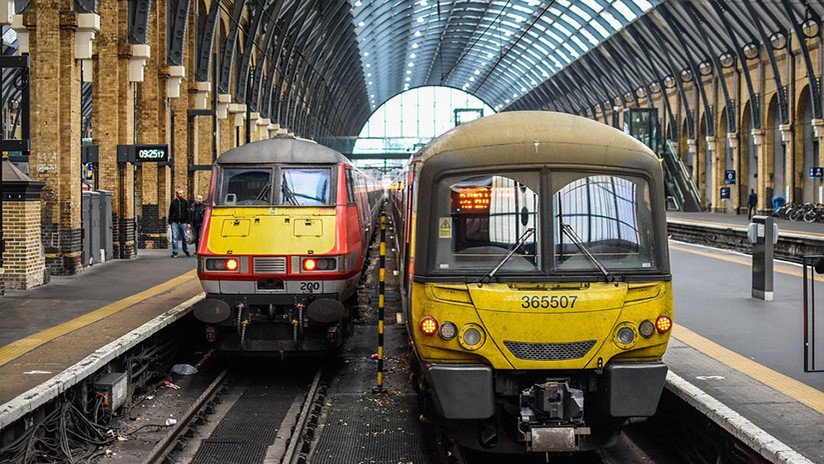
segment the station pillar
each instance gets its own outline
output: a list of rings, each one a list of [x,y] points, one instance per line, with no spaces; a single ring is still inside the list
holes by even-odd
[[[47,268],[51,274],[68,275],[81,271],[81,229],[80,206],[81,149],[80,130],[81,124],[80,103],[81,87],[80,62],[75,55],[79,15],[74,12],[74,2],[67,0],[33,0],[16,20],[24,26],[28,41],[28,49],[21,41],[21,53],[30,52],[31,126],[30,176],[35,180],[45,182],[42,191],[41,228]]]
[[[735,214],[739,214],[740,200],[740,183],[746,180],[741,178],[741,166],[739,140],[737,132],[727,133],[727,143],[730,148],[733,162],[733,169],[736,174],[736,184],[730,186],[731,190],[731,209]]]
[[[95,141],[99,148],[99,169],[100,189],[112,191],[113,227],[113,253],[116,258],[125,259],[136,257],[135,216],[135,193],[136,173],[134,165],[127,163],[118,163],[117,144],[135,144],[135,95],[138,83],[144,80],[143,67],[150,55],[150,47],[145,44],[131,44],[125,39],[128,35],[128,14],[129,2],[117,0],[100,0],[101,29],[97,42],[97,56],[94,73],[92,123]]]
[[[793,171],[794,159],[794,146],[792,124],[780,124],[779,129],[785,155],[785,164],[784,168],[785,172],[786,186],[788,192],[787,199],[787,203],[794,202],[801,199],[796,198],[795,191],[795,187],[798,183],[798,173]],[[783,194],[786,192],[774,192],[774,194]],[[772,199],[766,199],[770,205]]]
[[[719,177],[719,170],[724,157],[718,155],[720,151],[714,136],[705,136],[706,148],[710,153],[709,158],[711,161],[711,166],[705,166],[705,172],[706,180],[712,187],[712,197],[707,199],[710,203],[710,210],[716,212],[721,212],[720,188]]]
[[[767,173],[768,169],[767,164],[767,159],[765,147],[765,131],[762,129],[752,129],[751,134],[757,162],[757,169],[758,179],[756,192],[758,197],[758,203],[755,210],[764,210],[770,202],[766,199],[767,185],[766,178],[768,178]]]
[[[818,151],[814,155],[814,160],[816,160],[816,166],[824,166],[824,119],[812,119],[811,122],[812,129]],[[817,203],[824,203],[824,180],[818,180],[818,185],[816,193]],[[824,260],[821,261],[824,265]],[[806,172],[804,175],[808,175]]]

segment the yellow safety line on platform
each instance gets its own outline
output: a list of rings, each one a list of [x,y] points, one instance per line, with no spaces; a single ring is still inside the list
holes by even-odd
[[[672,336],[680,341],[702,353],[754,379],[811,408],[824,415],[824,392],[778,372],[724,347],[682,326],[674,324]]]
[[[751,259],[741,258],[733,256],[717,254],[723,252],[721,249],[718,253],[710,252],[688,247],[670,244],[670,249],[676,250],[729,262],[744,265],[750,267],[752,264]],[[783,274],[796,277],[803,278],[803,274],[802,270],[792,268],[787,265],[780,263],[774,263],[774,271]],[[824,276],[815,275],[815,281],[824,282]]]
[[[196,277],[196,270],[192,270],[161,284],[107,305],[59,325],[47,329],[27,337],[10,343],[0,348],[0,366],[5,364],[30,351],[57,338],[89,325],[152,297],[179,286]]]
[[[696,219],[685,219],[677,217],[670,217],[669,219],[682,222],[711,225],[719,227],[731,228],[736,227],[741,227],[746,228],[748,224],[737,224],[723,223],[704,220]],[[811,236],[824,237],[824,234],[813,232],[790,229],[783,229],[779,225],[779,237],[782,232],[790,233],[800,235],[807,235]]]

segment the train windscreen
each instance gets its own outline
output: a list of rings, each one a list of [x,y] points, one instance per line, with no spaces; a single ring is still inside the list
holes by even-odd
[[[654,234],[649,184],[643,178],[626,175],[595,175],[582,173],[556,172],[553,177],[553,185],[562,186],[553,196],[552,204],[554,224],[554,266],[559,271],[577,271],[594,269],[595,264],[581,248],[582,244],[608,271],[633,269],[648,270],[655,267]]]
[[[330,168],[299,168],[285,167],[280,170],[281,183],[279,201],[279,205],[298,206],[326,206],[332,204],[331,173]]]
[[[272,168],[223,168],[221,175],[221,184],[218,205],[235,206],[246,206],[269,205],[271,201]]]
[[[437,238],[435,272],[486,273],[503,261],[499,274],[514,273],[533,273],[540,270],[540,215],[539,174],[535,172],[519,172],[446,179],[439,184],[437,226],[433,232]]]

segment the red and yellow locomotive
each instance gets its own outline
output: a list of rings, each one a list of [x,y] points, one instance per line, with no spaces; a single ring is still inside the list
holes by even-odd
[[[377,183],[356,168],[340,153],[311,141],[288,137],[255,142],[230,150],[219,157],[213,170],[202,235],[198,250],[198,276],[207,295],[206,301],[195,309],[195,316],[207,325],[207,336],[215,339],[220,350],[259,352],[323,351],[340,346],[345,325],[352,317],[353,306],[345,303],[354,297],[364,264],[369,240],[383,194]]]

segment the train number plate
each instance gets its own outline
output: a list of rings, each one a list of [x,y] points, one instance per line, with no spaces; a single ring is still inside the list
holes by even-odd
[[[305,282],[300,282],[299,286],[300,292],[311,293],[317,293],[322,291],[322,283],[317,281],[307,281]]]
[[[521,307],[527,309],[543,309],[574,308],[577,300],[579,296],[573,295],[523,295],[521,298]]]

